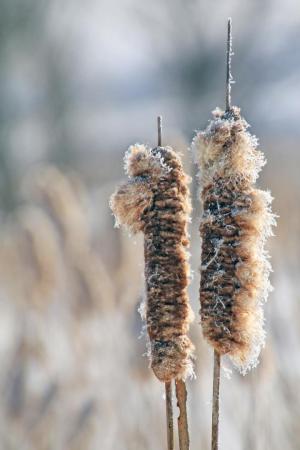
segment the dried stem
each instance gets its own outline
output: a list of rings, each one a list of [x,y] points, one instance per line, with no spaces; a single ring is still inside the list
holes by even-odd
[[[181,380],[176,380],[176,386],[177,406],[179,407],[178,426],[179,446],[180,450],[189,450],[189,434],[188,429],[187,410],[186,406],[187,398],[187,392],[185,382]]]
[[[218,450],[218,444],[219,422],[219,402],[220,380],[220,375],[221,357],[219,353],[214,349],[214,361],[213,384],[213,388],[212,411],[212,423],[211,446],[211,450]]]
[[[167,430],[167,449],[170,450],[174,450],[174,445],[173,424],[173,417],[172,396],[172,387],[171,382],[166,382],[165,385],[166,408]]]

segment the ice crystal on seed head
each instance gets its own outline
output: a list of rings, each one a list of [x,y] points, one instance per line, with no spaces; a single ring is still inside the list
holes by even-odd
[[[175,379],[183,379],[192,374],[192,356],[193,346],[187,334],[192,317],[192,313],[188,301],[187,290],[189,275],[188,253],[186,249],[189,243],[187,228],[190,210],[190,204],[188,186],[189,178],[184,174],[180,158],[170,147],[158,147],[150,149],[143,145],[137,144],[128,149],[125,155],[124,162],[125,170],[129,177],[128,182],[119,187],[112,197],[110,204],[119,224],[124,226],[134,233],[142,231],[144,236],[145,272],[147,301],[146,312],[141,305],[140,310],[141,314],[146,315],[148,337],[147,347],[151,367],[159,380],[165,382]]]
[[[202,246],[201,283],[200,290],[202,328],[204,335],[220,354],[228,354],[235,366],[244,374],[258,363],[258,358],[265,341],[264,321],[262,305],[265,301],[270,290],[269,275],[271,268],[264,246],[267,237],[271,235],[275,219],[270,206],[272,198],[269,193],[255,188],[254,184],[265,161],[263,154],[257,148],[257,139],[252,137],[248,131],[248,123],[241,117],[239,108],[233,107],[225,113],[218,109],[213,112],[214,117],[205,131],[197,133],[192,143],[192,147],[197,156],[201,180],[203,211],[200,227]]]

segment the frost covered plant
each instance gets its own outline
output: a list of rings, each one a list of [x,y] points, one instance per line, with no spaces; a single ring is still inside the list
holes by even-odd
[[[151,365],[154,373],[159,380],[166,383],[174,379],[185,379],[192,371],[191,357],[193,346],[187,334],[191,317],[191,312],[188,300],[187,291],[189,272],[188,255],[186,249],[189,243],[187,231],[187,226],[190,210],[190,203],[188,187],[188,179],[183,170],[179,156],[169,147],[158,147],[151,149],[139,144],[130,147],[125,156],[125,169],[129,178],[126,184],[120,186],[112,196],[110,205],[118,224],[125,226],[131,232],[136,233],[140,231],[144,232],[144,246],[146,293],[146,320],[149,339],[149,353]]]
[[[270,206],[272,198],[269,192],[263,191],[255,187],[255,182],[262,167],[266,163],[263,155],[257,148],[257,140],[247,131],[248,125],[241,116],[239,108],[231,107],[225,112],[218,109],[213,113],[213,119],[204,132],[199,132],[194,139],[193,145],[200,171],[203,212],[200,225],[200,232],[202,240],[202,252],[200,294],[202,327],[204,336],[219,355],[229,355],[235,366],[244,374],[258,363],[258,358],[265,339],[263,305],[271,288],[269,280],[270,264],[264,246],[267,237],[272,234],[271,228],[275,221]]]
[[[171,382],[175,379],[177,400],[180,411],[178,422],[179,444],[181,450],[189,450],[189,441],[186,404],[187,395],[184,380],[193,373],[192,362],[193,346],[187,334],[192,315],[188,300],[187,290],[189,275],[188,253],[186,249],[189,244],[187,226],[191,207],[188,186],[189,178],[185,175],[179,156],[169,147],[159,146],[153,149],[138,144],[130,147],[125,156],[125,169],[129,178],[127,183],[119,187],[112,196],[110,205],[118,224],[127,227],[133,234],[140,231],[144,232],[144,248],[146,291],[146,303],[145,314],[149,343],[149,354],[151,367],[157,378],[165,383],[168,450],[174,449],[173,431],[172,390]],[[161,118],[158,118],[159,134],[161,131]]]

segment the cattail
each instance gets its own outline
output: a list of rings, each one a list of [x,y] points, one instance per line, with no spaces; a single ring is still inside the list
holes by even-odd
[[[265,161],[263,155],[257,148],[257,140],[247,132],[247,122],[242,118],[238,107],[231,107],[226,113],[217,109],[214,113],[214,118],[204,132],[199,132],[194,141],[200,168],[203,210],[200,228],[202,240],[202,255],[200,297],[201,301],[201,317],[204,336],[221,355],[228,354],[234,363],[243,373],[257,364],[258,357],[265,339],[264,322],[262,306],[270,289],[269,276],[270,266],[264,246],[265,240],[271,233],[271,226],[275,221],[270,209],[271,197],[270,193],[256,188],[254,184]]]
[[[118,189],[111,199],[111,206],[118,224],[125,225],[133,234],[140,231],[144,232],[144,246],[146,293],[147,301],[145,315],[149,340],[149,354],[151,366],[156,377],[165,384],[168,450],[174,449],[173,429],[172,389],[171,382],[175,379],[177,400],[180,413],[178,418],[179,450],[189,450],[189,437],[186,404],[187,396],[184,380],[193,372],[191,359],[193,346],[187,334],[192,315],[188,300],[187,290],[189,273],[188,255],[186,249],[189,243],[187,225],[191,208],[188,187],[189,180],[183,170],[179,156],[169,147],[161,147],[161,117],[158,117],[158,147],[150,149],[143,145],[131,146],[125,156],[125,168],[130,180]]]
[[[247,131],[248,123],[241,117],[239,108],[231,106],[231,86],[233,82],[231,72],[232,41],[231,28],[231,19],[229,19],[227,33],[226,100],[226,112],[216,109],[206,130],[197,134],[193,141],[193,145],[200,171],[203,212],[200,224],[200,232],[202,240],[200,294],[202,327],[204,336],[214,348],[214,357],[211,450],[218,450],[219,401],[221,356],[228,354],[235,366],[244,374],[258,363],[259,354],[265,340],[264,319],[262,306],[270,290],[269,273],[271,269],[264,246],[267,237],[272,234],[271,228],[275,221],[270,206],[272,198],[270,193],[256,188],[255,183],[259,173],[265,162],[264,156],[257,148],[257,139]]]
[[[147,302],[146,309],[146,318],[149,341],[149,354],[152,368],[157,378],[163,382],[169,382],[174,379],[185,379],[192,371],[191,355],[193,347],[187,334],[191,317],[191,311],[188,301],[187,290],[189,271],[188,258],[186,248],[189,243],[187,231],[187,225],[190,209],[189,191],[187,186],[188,178],[184,173],[180,159],[176,153],[169,147],[158,147],[150,149],[143,145],[135,145],[130,147],[125,156],[125,169],[129,177],[128,182],[118,188],[111,198],[111,207],[118,224],[126,226],[133,234],[141,230],[144,234],[145,273]]]

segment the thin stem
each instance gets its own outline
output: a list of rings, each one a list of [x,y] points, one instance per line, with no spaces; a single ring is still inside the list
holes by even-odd
[[[180,450],[189,450],[189,436],[188,427],[187,410],[186,406],[187,398],[187,392],[185,382],[181,380],[176,380],[176,386],[177,406],[179,407],[178,426],[179,446]]]
[[[173,417],[172,396],[172,387],[171,382],[166,382],[165,385],[166,408],[167,432],[167,449],[170,450],[174,450],[174,445],[173,424]]]
[[[172,386],[171,382],[165,382],[165,391],[166,409],[166,413],[167,435],[167,450],[174,450],[174,442],[173,421],[173,417],[172,394]],[[157,116],[158,138],[158,146],[161,147],[162,143],[162,116]]]
[[[232,22],[231,18],[228,19],[227,28],[227,42],[226,63],[226,111],[229,111],[231,107],[231,85],[233,81],[232,75],[231,72],[231,58],[233,54],[232,49]]]
[[[221,357],[219,353],[214,350],[214,361],[213,384],[213,389],[212,412],[212,423],[211,446],[211,450],[218,450],[218,445],[219,423],[219,403],[220,381],[220,377]]]
[[[157,118],[158,134],[158,146],[161,147],[162,145],[162,116],[158,116]]]

